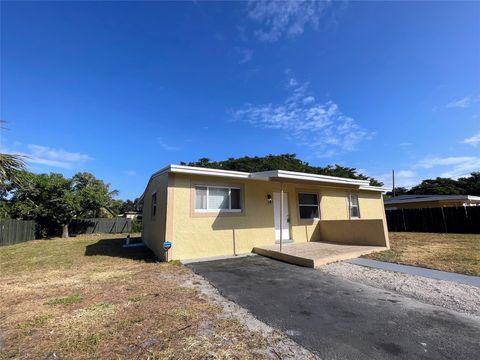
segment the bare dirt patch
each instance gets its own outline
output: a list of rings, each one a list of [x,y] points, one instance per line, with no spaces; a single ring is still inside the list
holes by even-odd
[[[218,294],[216,299],[204,291],[210,285],[183,266],[156,262],[150,251],[144,248],[122,249],[123,236],[102,234],[66,239],[41,240],[0,248],[0,279],[0,358],[33,359],[92,359],[245,359],[314,358],[310,353],[272,329],[262,328],[262,324],[249,317],[256,326],[251,326],[238,316],[240,308],[230,313]]]
[[[452,234],[430,233],[390,233],[390,243],[391,249],[386,251],[376,253],[364,256],[368,258],[383,261],[416,266],[469,275],[480,276],[480,234]]]

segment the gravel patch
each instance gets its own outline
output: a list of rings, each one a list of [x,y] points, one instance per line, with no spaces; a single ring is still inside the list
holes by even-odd
[[[318,270],[350,280],[363,283],[367,285],[379,288],[387,289],[420,301],[424,303],[431,304],[464,313],[480,316],[480,288],[454,282],[438,280],[412,275],[366,267],[343,262],[339,262],[321,266]]]
[[[267,351],[262,355],[268,358],[291,360],[295,359],[316,360],[320,358],[301,346],[279,331],[269,326],[256,318],[247,310],[233,302],[223,297],[214,286],[212,286],[209,282],[199,275],[192,273],[185,282],[183,286],[196,289],[213,303],[223,309],[223,316],[236,319],[250,330],[259,332],[264,336],[268,343]],[[200,331],[206,331],[204,328]]]

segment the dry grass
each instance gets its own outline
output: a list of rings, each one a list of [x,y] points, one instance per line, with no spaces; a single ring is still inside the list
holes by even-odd
[[[248,330],[238,320],[223,316],[220,308],[213,305],[196,290],[181,286],[191,274],[187,268],[173,264],[157,263],[150,252],[143,248],[123,249],[121,236],[101,234],[67,239],[41,240],[0,248],[0,302],[0,358],[37,359],[240,359],[278,358],[270,351],[271,341],[259,333]]]
[[[430,233],[408,233],[390,233],[390,241],[391,249],[387,251],[371,254],[365,257],[377,260],[417,266],[451,272],[480,276],[480,234],[452,234]]]

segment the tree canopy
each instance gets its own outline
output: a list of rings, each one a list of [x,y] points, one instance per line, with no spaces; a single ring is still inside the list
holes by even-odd
[[[456,179],[438,177],[434,179],[423,180],[420,184],[414,186],[409,190],[403,187],[395,187],[396,196],[405,195],[469,195],[480,196],[480,172],[474,172],[469,176]],[[392,196],[393,192],[389,192],[386,196]]]
[[[268,155],[264,157],[251,157],[231,158],[221,161],[213,161],[208,158],[201,158],[197,161],[187,163],[183,162],[179,163],[182,165],[201,167],[248,172],[256,172],[274,170],[281,170],[302,172],[306,172],[316,174],[333,176],[357,179],[365,180],[369,180],[371,185],[376,186],[381,186],[384,184],[371,177],[358,173],[357,169],[342,166],[337,164],[333,165],[329,165],[325,167],[313,166],[308,163],[297,158],[295,154],[283,154],[279,155]]]
[[[10,201],[11,207],[10,212],[12,217],[35,220],[46,229],[50,230],[55,227],[62,227],[62,237],[68,237],[68,226],[73,219],[81,217],[96,217],[102,208],[108,208],[117,192],[109,190],[109,185],[98,179],[90,173],[78,173],[69,179],[58,173],[42,174],[37,174],[22,172],[23,186],[13,189]]]

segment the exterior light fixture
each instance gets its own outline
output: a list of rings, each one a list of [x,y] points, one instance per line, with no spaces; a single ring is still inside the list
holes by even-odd
[[[272,203],[272,198],[271,194],[267,194],[267,201],[268,203]]]

